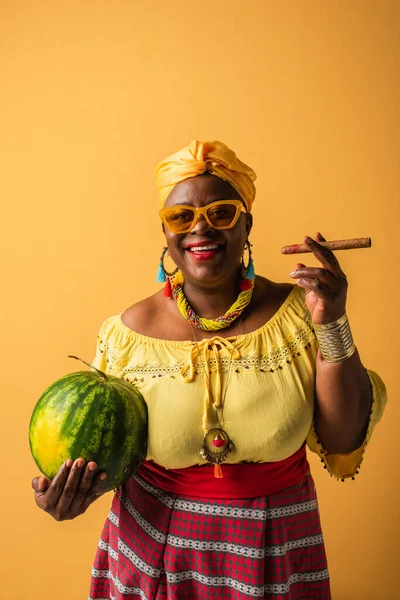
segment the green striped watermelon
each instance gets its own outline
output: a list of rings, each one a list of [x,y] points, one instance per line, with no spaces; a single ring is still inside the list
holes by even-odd
[[[107,477],[101,488],[103,492],[116,488],[132,475],[146,455],[147,443],[147,408],[141,393],[131,384],[120,378],[105,374],[93,367],[94,371],[82,371],[68,374],[51,385],[43,394],[34,408],[29,427],[29,438],[32,455],[40,471],[50,479],[54,478],[61,465],[69,458],[75,460],[80,457],[97,462],[99,470],[106,472]]]

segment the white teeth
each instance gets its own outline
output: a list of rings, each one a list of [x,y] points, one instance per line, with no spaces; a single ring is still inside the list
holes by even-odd
[[[193,246],[188,249],[188,250],[192,252],[196,252],[210,250],[217,250],[219,246],[215,245],[210,245],[204,246],[204,245],[202,246],[197,246],[199,247]]]

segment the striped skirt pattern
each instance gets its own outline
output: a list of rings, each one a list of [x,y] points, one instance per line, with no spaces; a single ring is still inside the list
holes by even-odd
[[[152,486],[138,476],[132,477],[116,494],[100,540],[93,568],[89,600],[124,600],[129,599],[156,600],[248,600],[254,598],[267,598],[271,600],[292,600],[331,599],[326,557],[314,484],[309,473],[297,484],[269,496],[237,500],[207,500],[168,493]]]

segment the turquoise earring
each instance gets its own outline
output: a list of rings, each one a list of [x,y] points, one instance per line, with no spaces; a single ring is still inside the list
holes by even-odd
[[[249,256],[249,258],[247,266],[244,265],[244,260],[242,256],[242,271],[243,275],[240,284],[240,289],[245,290],[249,289],[253,286],[255,278],[255,272],[254,265],[252,257],[251,244],[248,239],[246,240],[245,247],[243,254],[247,249]]]
[[[164,247],[161,255],[158,267],[157,275],[156,280],[157,282],[164,283],[167,281],[167,277],[163,262],[164,256],[167,251],[167,247]]]

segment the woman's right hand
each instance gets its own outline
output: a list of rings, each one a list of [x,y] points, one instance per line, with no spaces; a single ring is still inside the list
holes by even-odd
[[[52,481],[44,477],[37,477],[32,480],[35,501],[38,507],[51,515],[56,521],[70,520],[84,513],[90,505],[102,495],[99,491],[100,487],[106,476],[105,472],[96,473],[97,465],[93,460],[86,465],[84,459],[80,458],[74,461],[70,459],[63,464]]]

